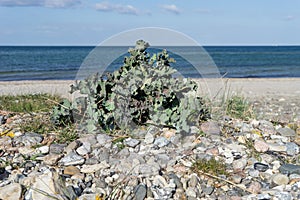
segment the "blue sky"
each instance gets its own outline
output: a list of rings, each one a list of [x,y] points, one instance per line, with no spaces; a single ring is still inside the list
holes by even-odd
[[[110,36],[126,30],[143,27],[158,27],[174,29],[188,35],[203,45],[291,45],[300,44],[300,0],[194,0],[143,0],[114,0],[110,1],[92,0],[0,0],[0,45],[96,45]]]

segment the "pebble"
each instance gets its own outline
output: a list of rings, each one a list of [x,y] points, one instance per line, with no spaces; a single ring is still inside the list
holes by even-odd
[[[287,137],[294,137],[296,136],[296,132],[294,130],[287,127],[283,127],[285,128],[281,128],[277,129],[277,132],[281,135]]]
[[[168,141],[165,137],[159,137],[155,139],[154,144],[155,145],[161,148],[168,145],[170,143],[169,139]]]
[[[277,174],[275,175],[274,175],[272,179],[273,183],[275,183],[277,185],[287,185],[289,183],[289,179],[286,175],[282,174]]]
[[[235,171],[239,171],[243,170],[246,166],[247,164],[247,160],[243,158],[236,160],[234,160],[232,164],[233,168]]]
[[[81,156],[74,152],[71,152],[68,154],[59,161],[60,164],[61,162],[61,164],[66,166],[71,165],[80,165],[84,163],[85,161],[85,159]]]
[[[135,196],[135,200],[144,200],[146,196],[147,192],[147,188],[144,184],[140,184],[136,186],[134,190]]]
[[[261,187],[262,188],[260,183],[256,181],[255,181],[251,183],[248,189],[250,191],[255,194],[257,194],[261,191]]]
[[[80,169],[76,168],[78,167],[72,166],[68,166],[64,168],[64,174],[68,175],[72,175],[70,176],[80,173]]]
[[[110,165],[105,161],[98,164],[90,165],[83,165],[80,171],[83,173],[93,173],[100,170],[105,169],[110,167]]]
[[[141,142],[139,140],[130,138],[128,138],[124,140],[125,145],[129,146],[130,147],[134,148]]]
[[[269,150],[269,145],[265,142],[259,139],[257,139],[256,141],[255,139],[254,146],[255,150],[259,152],[265,152]]]
[[[286,152],[287,150],[287,146],[286,145],[274,144],[269,144],[269,151],[280,152]]]
[[[7,185],[3,187],[0,187],[0,199],[7,200],[17,200],[21,198],[22,192],[22,188],[20,184],[16,183],[12,183],[12,184]]]
[[[206,122],[202,123],[201,128],[201,129],[203,132],[204,133],[208,135],[219,135],[221,134],[220,127],[217,122],[213,121],[208,121],[210,122]]]
[[[296,144],[292,142],[288,142],[286,145],[286,149],[287,155],[292,156],[294,156],[298,154],[299,152],[299,146]]]
[[[279,171],[283,174],[300,174],[300,165],[288,164],[284,164],[280,166]]]
[[[50,153],[53,154],[62,154],[64,152],[64,148],[67,146],[64,144],[51,144],[50,147]]]
[[[36,150],[41,153],[44,154],[50,153],[49,152],[49,146],[43,146],[36,149]]]
[[[44,164],[52,166],[52,165],[56,165],[62,156],[61,154],[50,154],[43,157],[43,162]]]
[[[147,144],[152,144],[154,142],[154,138],[153,134],[152,134],[148,132],[145,136],[144,142]]]
[[[17,137],[14,139],[16,143],[17,142],[24,144],[26,146],[33,146],[41,143],[43,139],[43,136],[41,134],[33,133],[25,133],[25,134],[19,137]]]

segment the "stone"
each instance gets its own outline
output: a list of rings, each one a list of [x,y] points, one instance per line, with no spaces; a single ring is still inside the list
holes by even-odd
[[[281,136],[290,137],[294,137],[296,136],[296,132],[294,130],[287,127],[283,127],[285,128],[281,128],[277,129],[277,131]]]
[[[130,147],[134,148],[141,142],[139,140],[130,138],[128,138],[124,140],[124,144]]]
[[[247,164],[247,160],[243,158],[236,160],[233,161],[232,165],[234,170],[238,171],[242,171],[246,166]]]
[[[271,196],[268,194],[258,194],[257,197],[258,200],[271,200]]]
[[[284,164],[280,166],[279,171],[283,174],[300,174],[300,165],[288,164]]]
[[[269,166],[267,164],[259,163],[261,162],[257,162],[255,163],[254,164],[254,169],[260,171],[260,172],[264,172],[269,169]]]
[[[78,147],[76,151],[79,155],[83,155],[82,156],[87,154],[91,152],[91,144],[87,143],[82,143],[82,147],[81,145],[79,148]]]
[[[3,115],[0,115],[0,125],[7,123],[6,122],[7,117]]]
[[[283,174],[275,174],[272,179],[273,183],[277,185],[287,185],[289,183],[289,179],[288,176],[287,176]]]
[[[102,147],[104,148],[98,148],[94,149],[92,153],[97,159],[97,161],[101,162],[103,161],[107,161],[108,163],[110,155],[110,150],[106,148]],[[122,148],[121,152],[123,150]],[[128,154],[129,156],[129,151]],[[124,149],[125,151],[125,148]]]
[[[105,161],[102,162],[98,164],[90,165],[83,165],[80,171],[83,173],[93,173],[100,170],[109,168],[111,166]]]
[[[25,134],[19,137],[14,138],[14,140],[15,142],[24,144],[26,146],[33,146],[39,144],[43,141],[43,136],[41,134],[33,133],[25,133]]]
[[[59,163],[60,163],[65,166],[72,165],[80,165],[84,163],[85,161],[85,159],[81,156],[74,152],[71,152],[68,154],[59,161]]]
[[[50,155],[45,155],[47,156],[43,157],[43,163],[47,165],[52,165],[50,166],[55,165],[57,164],[59,160],[63,155],[57,154],[48,154]]]
[[[273,200],[293,200],[293,198],[290,193],[286,192],[277,192],[274,196]]]
[[[170,143],[169,139],[168,141],[165,137],[159,137],[155,139],[154,144],[155,145],[161,148],[168,145]]]
[[[201,129],[205,134],[210,135],[220,135],[221,131],[220,132],[220,128],[217,122],[213,121],[208,121],[210,122],[205,122],[201,124]]]
[[[207,195],[211,195],[213,192],[215,188],[211,186],[207,187],[204,187],[202,192]]]
[[[99,134],[96,136],[97,142],[98,140],[98,145],[107,147],[108,149],[111,145],[112,141],[112,137],[106,134]]]
[[[62,154],[64,151],[65,146],[66,148],[66,144],[51,144],[50,147],[50,154]]]
[[[39,153],[45,154],[49,153],[49,146],[43,146],[36,149]]]
[[[80,173],[80,171],[77,167],[73,166],[68,166],[64,168],[64,172],[63,173],[67,175],[72,175],[70,176]]]
[[[146,197],[147,192],[147,188],[144,184],[141,184],[137,185],[134,189],[134,195],[136,200],[144,200]]]
[[[256,151],[260,152],[264,152],[268,151],[269,147],[269,145],[265,142],[259,139],[256,139],[254,142],[254,147]]]
[[[292,156],[294,156],[298,154],[299,152],[299,146],[293,142],[288,142],[287,144],[286,142],[286,146],[287,150],[286,148],[287,155]]]
[[[287,148],[286,145],[274,144],[269,144],[269,151],[282,152],[286,152]]]
[[[81,144],[80,141],[77,140],[72,142],[64,148],[64,152],[66,152],[68,154],[71,152],[76,150],[80,145]]]
[[[154,138],[153,134],[152,134],[148,132],[145,136],[144,142],[147,144],[152,144],[154,142]]]
[[[255,194],[257,194],[261,191],[261,187],[262,188],[260,183],[255,181],[253,183],[252,181],[248,189],[248,190]]]
[[[12,145],[12,139],[8,136],[1,136],[0,139],[0,147],[2,148],[11,147]]]
[[[0,199],[7,200],[16,200],[21,199],[22,192],[22,188],[20,184],[16,183],[12,183],[3,187],[0,187]]]
[[[233,182],[237,184],[241,183],[242,179],[242,177],[241,176],[237,174],[233,174],[232,177],[231,176]]]
[[[31,155],[35,153],[35,149],[34,149],[29,146],[22,146],[24,147],[19,147],[18,150],[20,154],[25,155]]]

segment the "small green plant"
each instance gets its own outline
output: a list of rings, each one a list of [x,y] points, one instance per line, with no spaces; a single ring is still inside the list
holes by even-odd
[[[48,115],[48,113],[40,113],[36,115],[34,114],[32,114],[28,117],[24,117],[19,125],[21,131],[25,133],[26,132],[32,132],[42,134],[52,131],[55,129],[55,126],[51,123],[50,118]]]
[[[245,120],[249,120],[252,116],[253,118],[253,112],[251,106],[246,100],[244,97],[236,95],[235,95],[231,97],[225,102],[226,110],[226,114],[230,115],[232,117],[241,119]]]
[[[123,66],[120,69],[102,76],[96,74],[82,81],[78,82],[71,87],[71,92],[79,92],[82,96],[76,98],[74,102],[64,101],[61,105],[54,107],[52,118],[56,125],[62,125],[76,122],[81,130],[92,133],[100,128],[106,131],[123,130],[129,129],[133,127],[148,124],[154,124],[161,127],[175,128],[179,132],[189,132],[191,125],[197,125],[200,120],[208,117],[208,112],[203,103],[203,99],[195,95],[197,87],[196,82],[186,79],[172,78],[176,71],[170,67],[170,63],[175,62],[174,59],[170,58],[166,50],[152,55],[146,52],[149,44],[141,40],[136,42],[136,48],[129,48],[129,56],[125,57]]]
[[[68,144],[76,140],[79,136],[75,127],[75,125],[69,125],[64,127],[56,129],[57,135],[58,133],[56,140],[57,143],[66,143]]]
[[[0,96],[0,110],[4,110],[7,111],[20,113],[33,112],[47,112],[51,111],[56,102],[61,102],[62,98],[56,95],[44,94],[29,94],[25,95],[15,95],[17,96],[11,95],[6,95]]]
[[[218,161],[214,158],[212,158],[208,160],[206,159],[199,159],[194,162],[192,166],[192,171],[193,171],[200,174],[207,174],[216,176],[221,175],[228,175],[227,171],[226,170],[226,166],[223,161]]]

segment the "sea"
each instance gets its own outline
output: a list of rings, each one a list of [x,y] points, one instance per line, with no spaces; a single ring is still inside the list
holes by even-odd
[[[175,68],[182,76],[194,78],[208,77],[208,75],[225,77],[230,78],[272,78],[295,77],[300,77],[300,46],[206,46],[202,47],[166,47],[171,57],[175,59],[177,63],[170,63],[171,67]],[[128,56],[127,49],[130,47],[104,47],[82,46],[0,46],[0,81],[42,80],[70,80],[86,78],[82,73],[87,68],[94,73],[98,72],[100,73],[111,72],[121,67],[125,56]],[[152,47],[148,50],[151,55],[160,52],[164,47]]]

